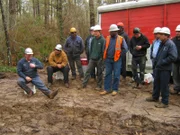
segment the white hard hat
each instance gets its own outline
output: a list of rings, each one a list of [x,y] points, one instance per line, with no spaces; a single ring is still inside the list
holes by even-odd
[[[180,23],[176,28],[175,32],[176,31],[180,31]]]
[[[167,27],[162,27],[160,31],[158,32],[161,33],[170,35],[170,29]]]
[[[101,26],[99,25],[95,25],[94,27],[94,31],[102,30]]]
[[[62,45],[61,44],[57,44],[55,48],[55,49],[60,51],[61,49],[62,51]]]
[[[91,29],[89,30],[94,30],[94,26],[93,26],[89,28]]]
[[[26,48],[25,50],[25,54],[33,54],[33,50],[30,48]]]
[[[160,27],[156,27],[153,32],[155,34],[160,32],[161,28]]]
[[[109,32],[116,31],[118,31],[119,30],[116,24],[111,24],[109,30]]]

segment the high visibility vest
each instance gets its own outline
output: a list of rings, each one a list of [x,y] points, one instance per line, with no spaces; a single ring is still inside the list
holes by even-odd
[[[114,56],[114,61],[118,61],[121,55],[121,51],[123,50],[121,50],[123,39],[124,38],[118,35],[116,39],[115,51]],[[107,52],[110,42],[110,38],[112,37],[108,36],[107,35],[105,48],[103,57],[105,60],[107,56]]]

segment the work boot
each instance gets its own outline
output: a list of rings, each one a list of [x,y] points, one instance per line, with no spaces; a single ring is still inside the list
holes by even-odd
[[[177,92],[179,91],[177,91],[173,89],[174,90],[170,90],[170,94],[174,95],[179,93]]]
[[[155,105],[155,107],[160,108],[167,108],[168,107],[168,103],[167,105],[162,103],[159,103]]]
[[[82,88],[86,88],[86,84],[84,84],[83,83]]]
[[[99,91],[103,88],[100,87],[96,87],[95,90]]]
[[[75,80],[76,78],[76,76],[72,76],[72,78],[70,79]]]
[[[32,90],[26,95],[29,97],[33,96],[33,91]]]
[[[118,92],[114,91],[112,92],[112,96],[114,96],[118,94],[116,93]]]
[[[101,92],[100,91],[100,95],[105,95],[109,93],[105,90]]]
[[[51,91],[47,96],[51,99],[52,99],[58,94],[58,90],[54,90],[56,91]]]
[[[158,102],[159,100],[153,98],[153,97],[150,97],[146,98],[146,101],[149,102]]]
[[[48,88],[49,90],[52,85],[52,83],[48,83],[48,87],[47,85]]]
[[[65,83],[65,87],[68,88],[69,88],[69,83]]]

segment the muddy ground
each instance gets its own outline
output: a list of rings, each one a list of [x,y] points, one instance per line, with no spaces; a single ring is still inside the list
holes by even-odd
[[[86,89],[78,89],[81,81],[77,79],[70,82],[70,88],[65,88],[62,80],[55,80],[52,90],[53,89],[59,88],[59,94],[53,100],[49,99],[39,91],[31,98],[29,98],[23,93],[22,89],[18,87],[16,82],[18,77],[16,74],[6,73],[6,78],[0,80],[0,135],[180,135],[180,95],[170,95],[170,104],[169,108],[163,109],[155,108],[153,103],[145,102],[145,98],[151,95],[152,84],[143,86],[143,89],[132,89],[132,84],[128,82],[132,79],[128,78],[127,81],[120,84],[120,91],[117,96],[113,97],[109,94],[104,96],[99,96],[99,91],[95,91],[96,82],[92,80],[90,82]],[[42,80],[47,84],[47,77],[46,72],[42,70],[40,73]]]

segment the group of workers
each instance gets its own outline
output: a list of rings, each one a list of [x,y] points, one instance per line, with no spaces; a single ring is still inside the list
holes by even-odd
[[[25,57],[21,59],[18,63],[17,67],[17,71],[20,78],[18,80],[18,85],[24,90],[25,90],[28,96],[32,96],[33,92],[26,84],[30,82],[33,84],[47,96],[52,99],[58,94],[58,90],[52,91],[50,89],[53,82],[52,76],[54,72],[61,71],[63,74],[65,87],[69,88],[69,70],[71,69],[72,76],[72,80],[75,80],[77,78],[76,71],[76,66],[79,73],[79,78],[82,82],[82,88],[86,87],[90,78],[94,78],[97,82],[97,86],[95,89],[100,91],[101,89],[100,95],[103,95],[111,93],[113,96],[117,95],[120,81],[120,75],[126,81],[126,54],[129,49],[132,56],[132,73],[136,88],[140,88],[140,85],[144,85],[144,77],[147,58],[146,57],[147,50],[150,46],[148,39],[141,31],[137,26],[133,30],[133,36],[130,40],[127,34],[124,30],[124,24],[120,22],[116,24],[111,24],[109,28],[109,35],[105,39],[101,33],[102,29],[100,25],[96,25],[90,28],[90,34],[85,41],[85,47],[81,37],[77,35],[76,29],[73,26],[70,30],[70,34],[65,43],[64,46],[57,44],[54,49],[49,56],[49,66],[47,67],[48,83],[47,88],[38,76],[37,69],[43,69],[42,63],[37,59],[33,57],[33,51],[30,47],[25,49]],[[161,94],[163,100],[154,106],[161,108],[165,108],[168,107],[169,101],[169,82],[171,75],[171,71],[173,70],[174,91],[171,92],[174,94],[178,94],[180,90],[180,25],[179,24],[176,28],[176,36],[171,41],[170,36],[170,29],[166,27],[155,27],[154,32],[155,39],[152,44],[151,49],[150,58],[152,59],[153,75],[154,79],[153,88],[153,92],[152,96],[147,98],[146,101],[153,102],[158,102]],[[80,56],[84,51],[84,49],[87,56],[88,64],[87,69],[84,74],[81,62],[81,58]],[[104,84],[103,88],[103,70],[105,69]],[[138,74],[138,67],[140,72]],[[171,68],[173,63],[173,69]]]

